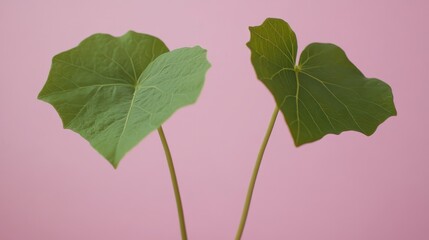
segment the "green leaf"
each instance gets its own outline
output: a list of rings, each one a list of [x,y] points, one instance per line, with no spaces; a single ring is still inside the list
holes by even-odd
[[[89,141],[92,146],[101,154],[116,168],[125,154],[151,132],[161,126],[177,109],[195,102],[203,86],[206,72],[210,66],[206,58],[206,50],[199,47],[187,48],[181,48],[170,52],[163,42],[156,37],[131,31],[120,37],[115,37],[105,34],[95,34],[82,41],[77,47],[54,56],[48,79],[38,98],[53,105],[58,112],[65,128],[73,130]]]
[[[385,83],[378,79],[365,77],[350,61],[342,49],[333,44],[313,43],[307,46],[302,52],[298,64],[296,60],[298,47],[295,34],[287,23],[280,19],[267,18],[262,25],[255,27],[250,27],[251,38],[247,45],[251,51],[251,60],[258,77],[274,96],[277,105],[282,112],[293,137],[296,146],[315,141],[330,133],[337,134],[349,130],[354,130],[369,136],[375,131],[377,127],[389,117],[396,115],[391,88]]]

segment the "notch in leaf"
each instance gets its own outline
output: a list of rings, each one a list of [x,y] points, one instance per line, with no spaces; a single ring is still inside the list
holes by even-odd
[[[159,39],[153,36],[130,31],[119,38],[106,34],[95,34],[82,41],[77,47],[61,53],[54,57],[47,82],[39,94],[38,98],[51,104],[57,111],[62,120],[64,128],[73,130],[81,135],[85,139],[116,168],[125,154],[151,132],[158,129],[168,160],[176,193],[178,193],[178,188],[170,153],[161,125],[178,109],[196,101],[204,84],[205,75],[210,66],[206,56],[206,50],[198,46],[191,48],[180,48],[170,52],[164,43]],[[186,238],[182,211],[181,221],[182,237]],[[176,195],[180,214],[181,209],[180,195]]]
[[[397,114],[393,101],[393,96],[390,86],[378,79],[365,77],[357,67],[352,64],[342,49],[333,44],[321,43],[313,43],[309,45],[302,51],[298,62],[296,58],[298,46],[296,36],[287,22],[280,19],[268,18],[260,26],[250,27],[251,38],[247,45],[251,51],[251,61],[258,77],[273,95],[276,102],[276,106],[255,167],[240,225],[236,239],[240,239],[243,231],[258,170],[267,143],[279,110],[281,111],[292,135],[295,145],[298,146],[319,140],[327,134],[339,134],[344,131],[357,131],[369,136],[374,133],[377,127],[388,118]]]

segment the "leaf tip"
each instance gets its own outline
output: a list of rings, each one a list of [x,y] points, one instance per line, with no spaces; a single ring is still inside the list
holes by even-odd
[[[41,93],[43,92],[39,92],[36,98],[36,99],[40,100],[44,100],[42,98],[42,94]]]
[[[204,48],[199,45],[195,45],[197,46],[191,47],[191,49],[194,49],[200,52],[200,54],[204,55],[206,61],[205,62],[208,70],[211,66],[212,66],[210,62],[208,61],[207,56],[208,50]]]
[[[199,45],[196,45],[193,47],[190,48],[193,49],[203,52],[201,53],[207,53],[207,49],[204,48]]]
[[[49,103],[45,97],[47,96],[47,93],[46,95],[43,87],[42,89],[38,94],[36,98],[36,99],[44,102],[48,102]]]
[[[296,148],[301,147],[301,146],[306,144],[310,142],[306,141],[304,141],[298,140],[294,137],[293,136],[293,141]]]
[[[114,170],[118,170],[117,169],[119,165],[119,161],[115,159],[111,160],[109,160],[109,162],[114,169]]]

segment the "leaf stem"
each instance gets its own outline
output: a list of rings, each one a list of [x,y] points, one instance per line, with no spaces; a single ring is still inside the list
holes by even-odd
[[[249,210],[254,189],[257,177],[260,167],[264,153],[270,137],[277,117],[279,110],[280,109],[276,106],[271,118],[270,122],[263,141],[258,154],[251,179],[249,185],[245,202],[240,222],[236,235],[235,240],[240,240],[242,236],[246,222]]]
[[[175,196],[178,213],[179,220],[182,240],[187,240],[187,236],[183,207],[180,194],[178,183],[172,158],[171,154],[162,126],[158,127],[158,132],[163,146],[167,161],[170,173]]]

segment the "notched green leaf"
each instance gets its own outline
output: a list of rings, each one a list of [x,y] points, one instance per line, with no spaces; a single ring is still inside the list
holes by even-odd
[[[307,46],[302,52],[298,64],[296,60],[297,43],[295,34],[287,23],[280,19],[267,18],[262,25],[250,28],[251,38],[247,45],[251,51],[251,60],[258,77],[270,91],[273,95],[279,108],[282,112],[293,137],[296,146],[315,141],[330,133],[338,134],[344,131],[352,130],[360,132],[366,135],[371,135],[381,123],[389,117],[397,114],[393,101],[393,96],[390,86],[378,79],[365,77],[350,61],[342,49],[333,44],[313,43]]]
[[[39,94],[38,98],[53,105],[61,117],[64,127],[78,133],[83,137],[116,168],[123,156],[141,140],[151,132],[159,127],[179,108],[194,103],[197,99],[203,86],[206,73],[210,66],[206,56],[206,50],[198,46],[191,48],[180,48],[170,52],[164,43],[159,39],[155,37],[130,31],[119,38],[104,34],[95,34],[82,41],[77,47],[59,54],[54,57],[47,82]]]

